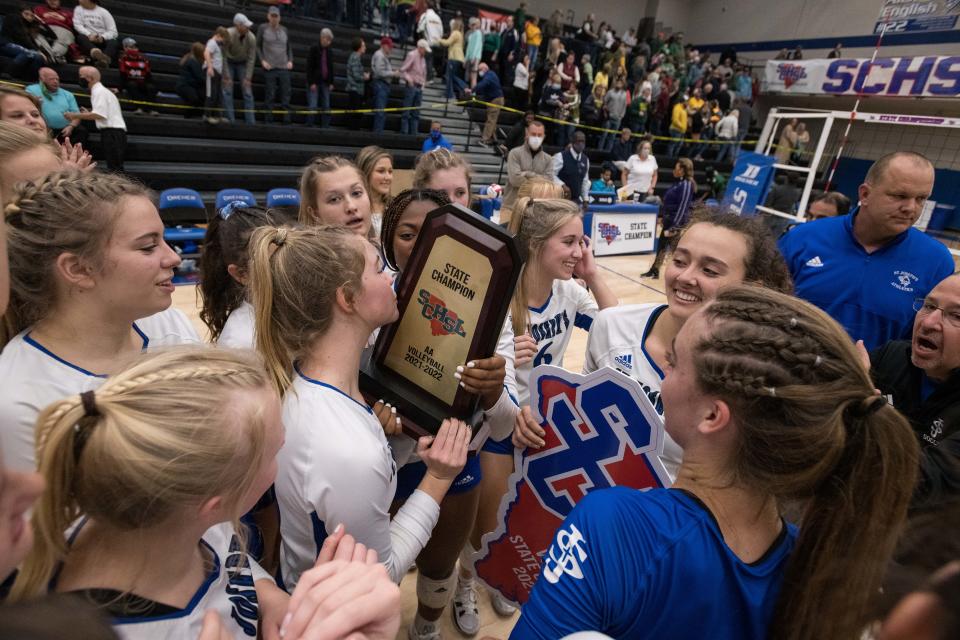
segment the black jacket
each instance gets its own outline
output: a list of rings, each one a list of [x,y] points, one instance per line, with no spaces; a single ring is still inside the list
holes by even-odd
[[[884,395],[891,395],[894,407],[908,419],[914,430],[921,448],[921,479],[913,500],[913,508],[932,508],[949,499],[960,496],[960,369],[954,370],[950,377],[936,388],[925,400],[921,400],[922,371],[911,363],[911,345],[909,341],[891,341],[871,353],[871,372],[874,382]]]
[[[307,57],[306,64],[306,84],[308,88],[314,84],[318,85],[323,84],[329,85],[334,83],[333,64],[333,51],[332,47],[326,47],[326,65],[322,65],[322,54],[323,48],[318,44],[310,47]]]

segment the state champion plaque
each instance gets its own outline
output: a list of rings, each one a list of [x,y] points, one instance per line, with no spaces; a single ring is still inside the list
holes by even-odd
[[[494,353],[520,270],[521,260],[512,237],[506,230],[458,204],[449,204],[430,212],[426,218],[406,268],[401,275],[397,287],[399,318],[395,323],[382,328],[373,349],[368,349],[361,366],[360,384],[363,392],[371,397],[382,398],[397,408],[405,430],[412,435],[435,434],[445,418],[456,417],[475,427],[482,421],[479,397],[463,389],[454,375],[457,368],[470,360],[488,357]]]

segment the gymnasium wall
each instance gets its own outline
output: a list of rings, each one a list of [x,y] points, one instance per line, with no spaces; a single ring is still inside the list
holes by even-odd
[[[773,56],[782,48],[803,45],[805,58],[824,57],[837,41],[844,42],[844,54],[849,57],[870,57],[876,40],[874,29],[881,5],[880,0],[794,0],[773,3],[769,0],[659,0],[657,22],[674,31],[683,30],[687,41],[715,51],[730,43],[748,58],[765,59]],[[960,28],[948,31],[912,32],[885,35],[882,52],[887,55],[960,55]]]

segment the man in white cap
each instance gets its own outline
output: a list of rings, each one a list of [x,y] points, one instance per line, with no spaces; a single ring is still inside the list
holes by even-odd
[[[418,134],[419,108],[422,102],[422,90],[426,80],[426,65],[425,56],[430,50],[430,46],[426,40],[420,39],[417,43],[416,48],[408,52],[400,69],[400,75],[405,85],[403,107],[407,109],[403,113],[401,120],[401,133],[414,135]]]
[[[234,83],[238,80],[241,84],[244,107],[244,121],[249,124],[255,124],[255,105],[252,89],[252,81],[257,51],[255,34],[249,30],[254,24],[244,13],[237,13],[233,19],[234,26],[228,29],[229,37],[223,46],[224,55],[223,94],[224,115],[229,122],[235,122],[235,117],[233,97]]]

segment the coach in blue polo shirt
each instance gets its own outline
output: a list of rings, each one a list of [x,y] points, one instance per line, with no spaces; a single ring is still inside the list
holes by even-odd
[[[860,207],[848,215],[814,221],[794,228],[781,239],[779,245],[794,279],[796,295],[822,308],[843,326],[854,340],[863,340],[867,349],[872,350],[891,340],[909,339],[914,317],[913,300],[925,297],[938,283],[954,271],[954,262],[947,248],[937,240],[912,228],[933,188],[935,168],[924,156],[911,152],[896,152],[882,157],[873,164],[858,192]]]

